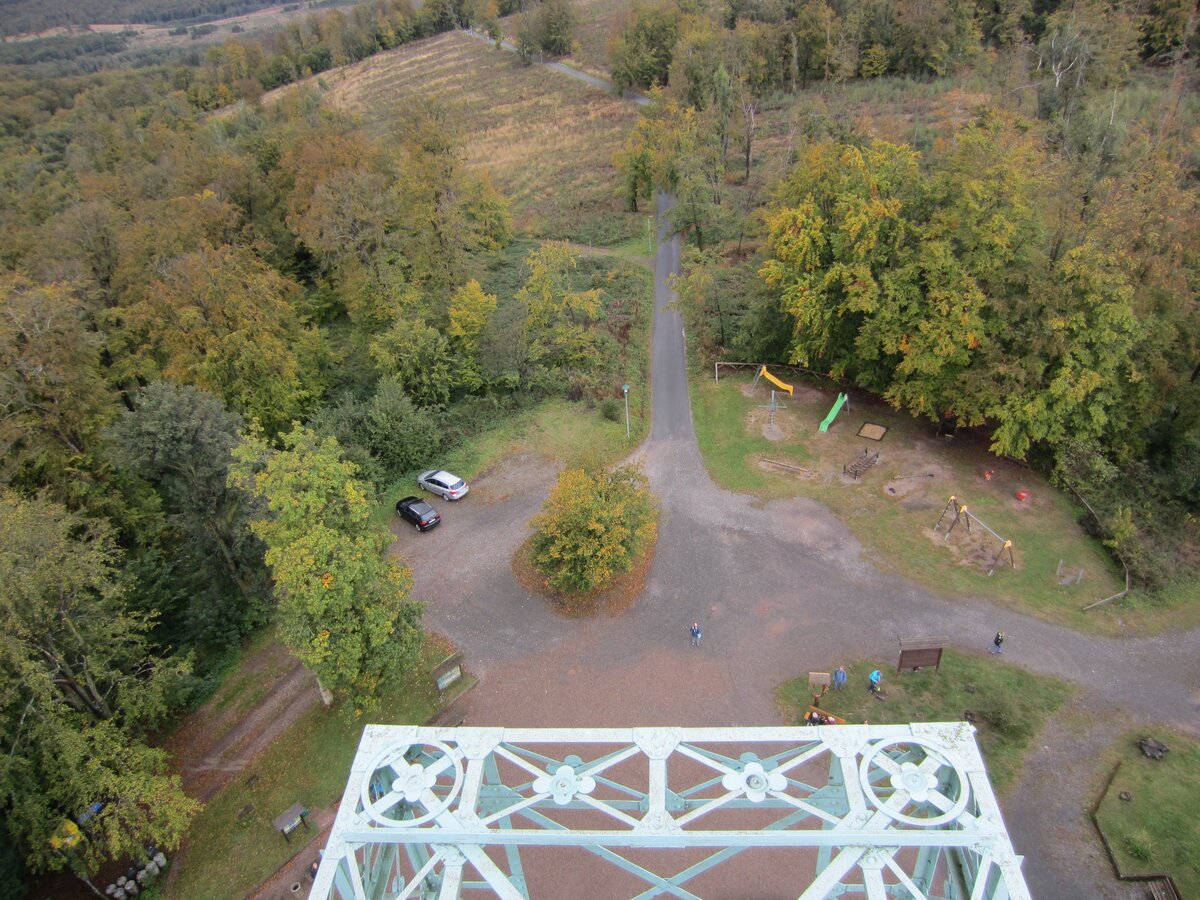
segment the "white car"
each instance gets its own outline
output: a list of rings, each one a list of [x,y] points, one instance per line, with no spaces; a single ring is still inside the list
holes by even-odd
[[[418,487],[440,496],[445,500],[450,501],[460,499],[468,493],[469,488],[465,481],[450,473],[443,470],[431,470],[421,474],[417,479]]]

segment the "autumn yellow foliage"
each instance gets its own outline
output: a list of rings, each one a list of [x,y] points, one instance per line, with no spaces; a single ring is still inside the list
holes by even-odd
[[[546,575],[551,585],[562,591],[585,591],[606,587],[616,574],[627,571],[640,551],[652,544],[656,534],[656,508],[644,475],[634,467],[626,466],[610,472],[569,469],[562,473],[546,501],[542,513],[533,520],[535,531],[532,546],[533,564]]]

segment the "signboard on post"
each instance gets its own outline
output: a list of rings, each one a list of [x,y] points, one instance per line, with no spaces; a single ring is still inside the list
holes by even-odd
[[[456,652],[447,658],[433,670],[433,675],[438,691],[443,692],[462,676],[462,656],[461,652]]]
[[[940,663],[943,650],[948,643],[948,638],[944,636],[934,636],[921,638],[900,639],[900,655],[897,668],[897,672],[907,669],[917,670],[931,666],[940,671]]]
[[[276,817],[273,823],[275,829],[281,833],[290,844],[290,833],[302,825],[308,829],[307,817],[309,810],[298,802]]]

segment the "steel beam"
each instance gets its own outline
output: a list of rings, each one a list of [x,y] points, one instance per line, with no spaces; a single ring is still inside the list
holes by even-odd
[[[688,899],[687,881],[747,851],[806,848],[814,850],[815,876],[795,888],[800,897],[935,898],[933,883],[943,862],[947,890],[979,900],[1028,900],[1028,894],[970,726],[964,722],[905,725],[754,728],[522,729],[367,726],[311,895],[319,900],[395,896],[394,879],[408,879],[402,897],[433,890],[448,900],[479,886],[512,900],[528,896],[519,848],[529,846],[581,848],[647,883],[642,899],[666,893]],[[662,875],[624,857],[620,849],[711,848],[714,852],[673,875]],[[486,848],[502,848],[508,873],[501,868]],[[758,827],[746,828],[745,811],[757,813]]]

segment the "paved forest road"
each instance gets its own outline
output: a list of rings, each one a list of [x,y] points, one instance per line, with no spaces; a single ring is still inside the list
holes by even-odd
[[[1078,682],[1084,708],[1112,714],[1113,725],[1159,720],[1200,735],[1200,632],[1125,640],[1084,635],[971,599],[948,601],[870,565],[850,531],[823,506],[803,498],[765,502],[717,488],[702,465],[692,427],[681,320],[670,304],[669,274],[679,271],[681,244],[664,223],[670,200],[660,197],[655,281],[651,434],[634,456],[643,464],[662,506],[657,552],[642,596],[621,617],[569,621],[515,583],[509,565],[553,479],[553,469],[533,458],[517,458],[478,479],[464,502],[439,505],[444,525],[424,536],[398,525],[395,550],[415,568],[415,597],[428,601],[427,626],[455,640],[482,683],[466,699],[469,724],[510,726],[759,725],[781,722],[772,694],[780,681],[861,657],[875,658],[886,670],[896,657],[898,636],[946,633],[957,648],[984,650],[997,628],[1007,632],[1005,661]],[[1094,788],[1081,777],[1035,781],[1031,775],[1005,802],[1015,846],[1027,855],[1026,874],[1038,898],[1126,897],[1101,860],[1084,858],[1082,848],[1095,845],[1082,814]],[[1092,728],[1087,737],[1102,743],[1058,749],[1056,765],[1099,751],[1111,736]],[[703,648],[690,648],[686,627],[695,619],[704,624]]]

